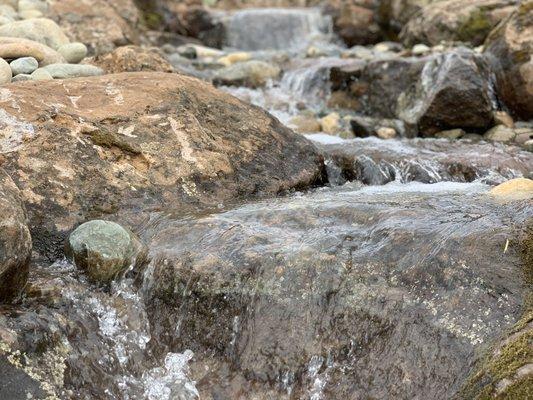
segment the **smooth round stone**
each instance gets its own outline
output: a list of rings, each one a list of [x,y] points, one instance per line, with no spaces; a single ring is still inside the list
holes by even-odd
[[[32,76],[29,74],[18,74],[12,78],[12,82],[18,82],[32,80]]]
[[[38,69],[34,71],[31,75],[31,80],[42,81],[53,80],[53,76],[48,71],[43,68],[38,68]]]
[[[43,69],[50,73],[53,78],[60,79],[83,77],[95,76],[102,75],[104,73],[102,69],[92,65],[70,64],[52,64],[42,68]]]
[[[12,73],[11,68],[7,62],[4,59],[0,58],[0,85],[3,84],[10,83],[12,78]]]
[[[82,43],[78,42],[71,43],[65,44],[59,47],[58,51],[64,58],[68,63],[72,63],[76,64],[82,61],[87,55],[88,50],[86,46]]]
[[[146,257],[146,249],[134,234],[128,231],[115,222],[100,220],[94,220],[82,224],[71,233],[66,244],[66,256],[74,262],[77,267],[84,269],[91,280],[102,283],[107,283],[113,280],[117,275],[128,267],[142,264]]]
[[[11,18],[6,16],[0,15],[0,26],[13,22],[13,18],[12,20]]]
[[[39,67],[38,62],[35,58],[31,57],[22,57],[24,58],[19,58],[11,62],[10,65],[13,75],[14,76],[21,74],[30,74],[36,70]]]

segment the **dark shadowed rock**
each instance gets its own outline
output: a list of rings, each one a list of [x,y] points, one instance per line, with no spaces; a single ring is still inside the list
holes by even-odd
[[[19,296],[27,281],[30,260],[32,247],[32,242],[29,230],[27,226],[28,222],[21,194],[15,184],[4,170],[0,169],[0,302],[9,301]]]
[[[414,87],[399,96],[397,106],[396,115],[408,124],[417,126],[421,136],[431,136],[439,131],[457,128],[480,130],[482,131],[489,127],[492,122],[492,115],[495,99],[492,98],[489,68],[483,59],[472,52],[464,49],[454,51],[439,55],[427,62],[421,72],[420,78]]]
[[[405,121],[407,136],[415,136],[418,130],[421,135],[430,136],[439,131],[456,128],[463,128],[484,131],[492,122],[492,113],[495,101],[492,94],[489,69],[483,58],[472,51],[464,48],[454,50],[421,58],[411,57],[396,57],[375,61],[354,60],[350,63],[343,62],[331,68],[330,74],[332,97],[342,95],[341,103],[360,113],[379,118],[398,118]]]
[[[421,42],[430,45],[436,45],[443,41],[459,41],[471,44],[475,46],[482,44],[491,30],[514,10],[518,2],[514,0],[474,0],[466,3],[462,0],[447,0],[445,1],[435,1],[426,6],[410,20],[401,33],[400,37],[404,43],[411,46]]]
[[[405,182],[415,181],[429,183],[444,181],[469,182],[479,179],[489,183],[498,183],[516,177],[529,176],[532,172],[533,154],[522,150],[516,146],[507,146],[489,143],[474,143],[467,141],[453,141],[430,139],[394,140],[384,141],[371,138],[364,140],[352,140],[339,144],[317,144],[318,148],[324,152],[330,184],[342,184],[348,181],[359,181],[365,184],[385,184],[392,181]]]
[[[522,279],[520,249],[506,245],[506,240],[515,243],[517,229],[532,215],[528,201],[501,205],[492,200],[483,184],[458,184],[442,183],[434,185],[392,185],[359,189],[350,186],[266,203],[253,204],[193,221],[189,220],[158,221],[146,234],[155,237],[151,245],[153,261],[143,287],[158,345],[169,345],[171,349],[191,349],[195,352],[197,385],[203,398],[237,398],[242,389],[250,398],[307,398],[319,381],[325,398],[448,399],[458,392],[483,346],[492,342],[519,318],[527,287]]]
[[[113,219],[127,214],[134,218],[142,218],[141,210],[177,208],[182,212],[210,207],[248,197],[272,194],[293,188],[303,188],[320,181],[322,172],[321,158],[312,144],[282,125],[274,118],[259,108],[248,105],[200,80],[175,74],[155,73],[124,73],[99,77],[47,82],[26,82],[3,89],[0,105],[5,111],[0,116],[0,148],[3,165],[20,187],[26,204],[37,251],[54,259],[62,246],[64,234],[81,222],[102,217]]]
[[[4,356],[0,350],[0,398],[12,400],[26,400],[30,399],[41,400],[47,399],[48,395],[41,387],[40,383],[29,376],[26,372],[10,363],[5,355]]]
[[[533,62],[532,58],[533,50],[533,0],[521,1],[516,11],[503,23],[492,32],[485,43],[484,52],[496,73],[498,95],[516,117],[526,120],[533,118]]]

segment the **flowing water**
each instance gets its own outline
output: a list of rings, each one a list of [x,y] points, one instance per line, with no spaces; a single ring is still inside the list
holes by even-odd
[[[516,321],[525,288],[519,278],[519,249],[508,245],[516,230],[531,214],[529,204],[501,205],[486,194],[492,184],[531,173],[532,159],[529,154],[502,146],[442,140],[400,140],[356,139],[347,141],[334,136],[319,134],[309,136],[324,153],[329,183],[327,187],[205,215],[178,217],[171,211],[155,214],[138,232],[150,248],[151,262],[139,277],[129,271],[108,290],[88,283],[74,266],[63,260],[39,268],[31,278],[34,289],[21,308],[2,310],[0,339],[17,342],[29,356],[9,355],[24,362],[26,370],[60,398],[146,400],[196,399],[299,399],[374,398],[445,399],[455,392],[478,356],[479,349]],[[331,20],[316,9],[250,9],[219,15],[227,29],[226,46],[238,50],[280,50],[292,55],[281,78],[263,88],[223,87],[225,91],[268,110],[286,124],[302,109],[327,112],[330,68],[349,62],[338,57],[304,58],[309,45],[323,46],[333,53],[342,50],[332,34]]]

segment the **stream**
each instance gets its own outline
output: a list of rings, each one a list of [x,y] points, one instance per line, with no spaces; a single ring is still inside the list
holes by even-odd
[[[39,265],[31,272],[29,294],[20,306],[1,306],[0,339],[27,349],[31,357],[13,353],[9,356],[21,363],[32,378],[49,385],[32,389],[35,397],[53,393],[60,399],[177,400],[210,399],[447,399],[456,394],[486,347],[520,319],[522,300],[529,288],[521,279],[521,256],[516,234],[532,216],[530,202],[499,203],[488,194],[492,186],[513,178],[531,176],[533,155],[516,147],[474,140],[357,138],[314,132],[306,135],[324,155],[327,184],[305,191],[291,191],[276,198],[221,206],[217,211],[183,214],[176,210],[156,210],[143,220],[136,232],[148,247],[150,262],[140,274],[128,269],[110,288],[97,287],[69,262],[61,258],[51,265]],[[266,60],[285,58],[282,76],[263,87],[219,86],[223,91],[267,110],[286,125],[305,109],[323,117],[333,110],[327,104],[331,92],[330,69],[350,63],[339,55],[346,50],[333,33],[330,18],[313,9],[253,9],[218,13],[227,30],[225,48],[259,54]],[[186,66],[202,77],[212,72],[191,62]],[[326,54],[322,57],[306,57],[310,45]]]

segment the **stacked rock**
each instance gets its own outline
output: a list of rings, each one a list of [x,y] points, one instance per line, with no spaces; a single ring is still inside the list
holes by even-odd
[[[103,74],[103,69],[90,65],[78,65],[87,55],[88,49],[83,43],[71,42],[60,27],[52,20],[44,17],[48,8],[47,2],[40,0],[0,0],[0,84],[30,80],[47,80],[99,75]]]

